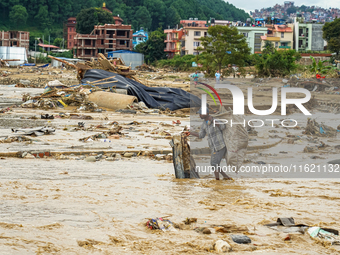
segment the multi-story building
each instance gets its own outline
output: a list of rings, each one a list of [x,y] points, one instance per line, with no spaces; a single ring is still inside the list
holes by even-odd
[[[265,25],[268,30],[267,35],[262,36],[261,39],[262,41],[261,46],[262,51],[263,49],[266,41],[268,41],[272,42],[274,47],[278,50],[288,49],[292,49],[293,47],[293,24],[289,24],[285,25]]]
[[[294,25],[294,37],[295,43],[294,47],[296,51],[320,51],[324,50],[324,41],[322,37],[323,32],[322,30],[323,24],[307,23],[303,23],[298,21],[300,20],[296,19],[295,18]]]
[[[202,46],[201,45],[201,41],[200,38],[206,36],[207,36],[207,32],[208,28],[207,22],[204,20],[198,20],[197,18],[193,19],[191,18],[188,20],[181,20],[180,22],[182,25],[185,32],[184,33],[182,37],[181,44],[181,55],[185,55],[190,54],[197,55],[199,54],[198,47]]]
[[[67,49],[73,49],[74,45],[74,39],[77,33],[76,32],[76,18],[74,17],[70,17],[67,21]]]
[[[4,32],[6,31],[0,31],[0,46],[15,47],[22,47],[26,48],[27,52],[29,49],[29,32],[23,31],[10,31]]]
[[[165,29],[164,32],[166,35],[166,37],[165,42],[166,46],[164,50],[167,54],[168,59],[169,58],[173,58],[175,55],[179,55],[181,54],[182,42],[182,40],[181,42],[184,33],[184,29],[182,28],[180,29]]]
[[[239,33],[244,35],[245,37],[252,54],[256,53],[261,51],[261,37],[266,35],[267,33],[267,29],[266,27],[262,27],[254,26],[256,27],[248,26],[243,27],[241,26],[237,26],[237,29]]]
[[[131,29],[131,25],[122,25],[123,20],[119,17],[114,16],[115,24],[109,24],[94,26],[94,30],[89,34],[76,34],[75,39],[74,45],[75,53],[76,57],[82,59],[89,59],[93,57],[97,57],[98,53],[106,54],[109,52],[119,50],[132,50],[133,48],[132,38],[133,30]]]
[[[146,42],[148,39],[148,34],[147,32],[142,29],[144,28],[140,28],[140,30],[135,32],[134,34],[133,32],[133,46],[134,48],[139,44],[143,42]]]
[[[259,52],[261,51],[261,36],[267,35],[267,28],[265,27],[250,26],[250,24],[246,24],[238,22],[233,22],[225,20],[216,20],[212,18],[208,25],[207,22],[203,20],[193,19],[183,20],[180,21],[183,27],[183,30],[173,29],[167,29],[163,31],[168,35],[165,41],[166,47],[164,51],[168,53],[168,57],[170,58],[177,54],[186,55],[188,54],[197,55],[201,53],[197,49],[202,46],[201,43],[201,37],[208,36],[208,26],[222,25],[225,26],[236,26],[239,32],[245,36],[252,53]],[[183,32],[182,37],[181,34],[182,30]]]

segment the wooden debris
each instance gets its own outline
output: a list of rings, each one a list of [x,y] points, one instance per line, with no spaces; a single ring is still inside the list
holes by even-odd
[[[57,61],[64,63],[64,64],[73,68],[77,69],[77,66],[64,60],[58,58],[48,55],[48,57]]]

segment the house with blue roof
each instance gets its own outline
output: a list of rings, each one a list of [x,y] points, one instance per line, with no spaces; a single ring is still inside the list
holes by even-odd
[[[134,34],[133,32],[133,48],[135,48],[139,43],[146,42],[148,39],[148,32],[144,31],[143,28],[140,28],[140,30],[135,32]]]

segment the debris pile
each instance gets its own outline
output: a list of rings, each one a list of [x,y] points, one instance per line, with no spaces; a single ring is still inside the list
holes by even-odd
[[[323,137],[336,137],[337,133],[337,130],[333,128],[322,123],[320,124],[314,119],[310,119],[310,117],[307,121],[307,124],[304,132],[303,133],[303,134],[316,136]]]
[[[7,143],[20,142],[24,142],[31,141],[30,139],[24,136],[3,136],[1,137],[0,138],[0,143]]]
[[[51,133],[55,132],[55,129],[50,127],[37,127],[39,128],[34,128],[12,129],[12,132],[16,133],[18,132],[22,132],[24,136],[25,135],[39,136],[53,134]]]
[[[139,71],[153,72],[157,72],[156,68],[152,66],[146,64],[142,64],[144,65],[138,66],[135,68]]]
[[[79,141],[85,142],[89,142],[94,141],[100,139],[119,139],[119,136],[122,135],[120,131],[122,130],[122,127],[118,125],[114,125],[110,130],[106,131],[103,132],[98,134],[92,135],[91,136],[79,139]]]
[[[156,230],[157,229],[161,230],[165,232],[166,231],[177,231],[177,229],[175,229],[174,224],[169,220],[161,218],[156,218],[154,219],[149,219],[151,220],[147,221],[146,226],[152,230]]]
[[[134,79],[133,77],[136,73],[136,71],[132,71],[131,66],[126,66],[123,60],[119,58],[116,58],[109,60],[101,53],[98,54],[98,59],[96,60],[92,59],[91,61],[86,61],[85,64],[77,63],[79,64],[75,65],[64,60],[60,59],[50,56],[48,56],[49,58],[54,59],[65,64],[67,66],[77,69],[77,77],[79,81],[83,79],[86,71],[92,69],[101,69],[107,71],[116,73],[126,77]]]
[[[11,110],[8,106],[7,108],[3,108],[1,109],[0,107],[0,113],[5,113]]]

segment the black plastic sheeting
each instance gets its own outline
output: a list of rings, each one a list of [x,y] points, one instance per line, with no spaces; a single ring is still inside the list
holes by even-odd
[[[117,80],[118,82],[107,83],[98,85],[98,87],[107,88],[115,86],[115,88],[120,89],[127,89],[127,94],[137,97],[138,101],[144,102],[148,108],[156,108],[164,110],[166,109],[175,110],[185,108],[196,107],[200,107],[201,102],[200,98],[181,89],[175,88],[169,88],[165,87],[161,88],[157,87],[148,87],[142,84],[115,73],[110,72],[98,69],[90,69],[92,70],[87,70],[82,80],[82,84],[99,80],[106,78],[113,77],[112,80],[113,81]],[[109,80],[111,79],[103,81],[104,82],[111,81]]]

